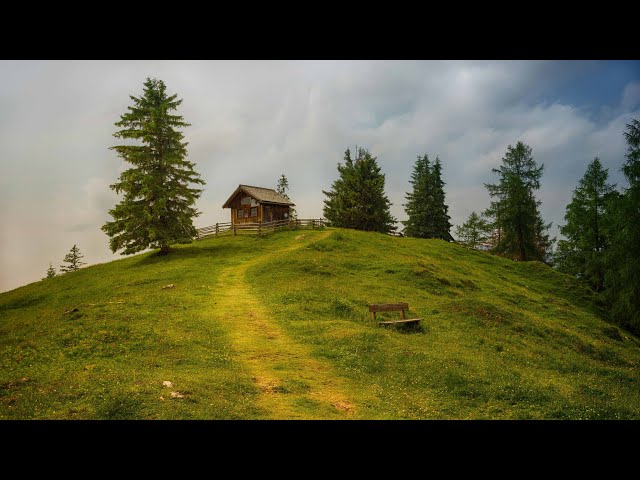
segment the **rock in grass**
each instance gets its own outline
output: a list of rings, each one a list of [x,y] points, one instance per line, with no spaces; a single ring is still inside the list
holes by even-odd
[[[167,285],[161,288],[165,289],[168,289],[175,288],[175,285],[174,284],[170,284],[168,285]]]
[[[184,395],[179,392],[175,391],[171,391],[170,394],[172,398],[184,398]]]
[[[164,387],[171,388],[173,385],[171,381],[163,381],[162,384]]]

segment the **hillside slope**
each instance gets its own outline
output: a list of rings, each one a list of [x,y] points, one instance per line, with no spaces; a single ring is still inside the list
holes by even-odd
[[[340,229],[283,232],[264,238],[244,236],[202,240],[161,258],[149,253],[92,267],[0,294],[0,418],[200,418],[205,419],[306,418],[640,418],[640,341],[605,321],[593,293],[570,277],[537,263],[517,263],[440,241],[404,238]],[[424,318],[422,329],[408,331],[377,327],[367,314],[368,303],[408,301],[412,314]]]

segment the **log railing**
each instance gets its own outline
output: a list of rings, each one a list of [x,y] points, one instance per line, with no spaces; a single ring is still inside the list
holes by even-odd
[[[325,225],[324,219],[290,219],[268,222],[264,222],[246,223],[233,225],[231,222],[221,223],[198,229],[196,239],[215,237],[226,234],[256,234],[259,236],[284,229],[289,229],[293,230],[300,229],[308,229],[323,228]]]

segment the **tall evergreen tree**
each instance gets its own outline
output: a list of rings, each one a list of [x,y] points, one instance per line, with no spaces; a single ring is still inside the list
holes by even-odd
[[[456,235],[461,243],[471,248],[474,248],[481,243],[487,240],[491,231],[491,228],[489,223],[474,211],[469,216],[466,222],[461,226],[456,227]]]
[[[521,261],[534,260],[544,261],[548,255],[551,242],[545,232],[551,225],[543,222],[538,208],[541,202],[536,200],[534,191],[540,188],[540,180],[543,170],[543,164],[539,168],[532,156],[532,148],[519,141],[515,147],[509,145],[500,167],[491,170],[498,175],[498,182],[494,184],[484,184],[492,198],[496,198],[484,214],[493,215],[494,225],[500,232],[500,240],[495,248],[496,252]]]
[[[60,265],[60,272],[67,273],[79,270],[80,267],[86,263],[80,260],[84,257],[80,252],[79,248],[74,244],[69,253],[64,257],[63,261],[69,265]]]
[[[572,200],[566,208],[565,220],[566,224],[560,227],[560,231],[567,239],[558,241],[557,264],[559,270],[572,275],[577,275],[585,279],[596,291],[601,291],[604,287],[604,278],[605,274],[604,255],[609,244],[610,218],[608,206],[614,192],[614,185],[607,184],[608,170],[604,169],[599,159],[595,157],[593,161],[589,164],[585,173],[572,195]]]
[[[187,142],[182,142],[184,136],[178,129],[189,126],[181,116],[168,113],[178,108],[182,101],[177,99],[177,95],[167,96],[165,82],[148,78],[144,85],[143,95],[139,97],[130,96],[134,103],[115,125],[122,129],[113,134],[117,138],[140,141],[142,145],[119,145],[111,147],[117,155],[134,166],[121,174],[118,182],[109,186],[118,193],[124,192],[124,200],[109,211],[114,220],[106,223],[101,229],[110,236],[110,247],[113,252],[122,249],[121,255],[136,253],[148,248],[160,248],[160,254],[167,254],[170,250],[170,245],[190,243],[197,234],[192,219],[200,214],[193,206],[203,190],[190,187],[190,184],[205,184],[193,168],[195,164],[187,160]]]
[[[280,194],[284,196],[285,198],[290,199],[287,193],[286,193],[289,188],[288,178],[283,174],[282,174],[278,181],[277,187],[276,191]],[[297,215],[295,208],[291,205],[289,208],[289,214],[290,218],[295,219]]]
[[[433,221],[433,238],[438,238],[447,241],[454,241],[450,233],[451,228],[450,217],[448,214],[448,206],[446,205],[444,187],[445,183],[442,179],[442,164],[437,156],[432,171],[433,207],[432,215]]]
[[[402,222],[404,225],[404,234],[408,236],[422,238],[430,238],[434,235],[433,226],[429,214],[432,209],[433,199],[433,191],[431,184],[431,167],[428,155],[425,153],[424,157],[418,156],[412,171],[410,182],[413,191],[406,193],[405,198],[407,202],[404,205],[408,219]]]
[[[448,241],[454,240],[450,233],[451,225],[449,221],[448,208],[445,202],[444,182],[442,180],[442,166],[439,158],[432,164],[427,154],[422,157],[418,156],[409,182],[412,186],[412,191],[405,195],[407,202],[404,206],[408,219],[402,222],[405,226],[404,233],[408,236],[423,238],[438,238]]]
[[[625,161],[622,170],[629,184],[622,195],[615,197],[611,203],[613,211],[612,216],[611,243],[606,255],[605,295],[611,305],[612,317],[620,324],[640,335],[640,173],[640,121],[633,119],[624,133],[628,148]]]
[[[49,268],[48,268],[46,273],[46,277],[43,278],[43,280],[45,279],[52,278],[56,276],[56,271],[54,267],[53,268],[52,263],[50,263]]]
[[[375,159],[366,149],[358,148],[355,161],[351,159],[350,149],[345,150],[344,164],[338,163],[339,178],[333,182],[331,191],[323,191],[327,198],[324,202],[323,215],[332,226],[387,233],[392,230],[396,221],[389,212],[391,204],[384,192],[385,177]]]

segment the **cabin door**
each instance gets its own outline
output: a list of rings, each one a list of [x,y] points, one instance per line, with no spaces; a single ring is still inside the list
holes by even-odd
[[[267,205],[266,207],[265,205],[265,218],[268,222],[272,222],[273,220],[273,211],[271,206]]]

